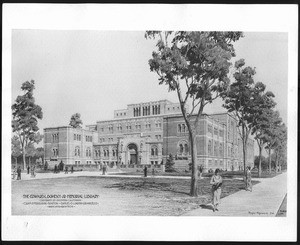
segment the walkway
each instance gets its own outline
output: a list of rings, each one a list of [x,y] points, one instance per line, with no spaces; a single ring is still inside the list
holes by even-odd
[[[91,176],[107,178],[111,177],[124,178],[144,178],[142,172],[141,175],[124,175],[120,174],[120,172],[116,170],[110,170],[107,175],[102,175],[102,171],[77,171],[73,173],[70,173],[66,174],[62,172],[55,174],[53,172],[49,173],[38,173],[37,172],[36,177],[32,178],[31,175],[32,174],[22,173],[21,177],[21,181],[27,180],[44,179],[62,178],[73,177],[87,177]],[[180,179],[189,179],[192,177],[188,176],[163,176],[155,175],[154,178],[159,178]],[[153,178],[151,174],[152,173],[149,173],[147,178]],[[14,180],[12,181],[16,181],[18,180]]]
[[[287,192],[287,173],[285,172],[272,178],[266,178],[258,180],[262,183],[254,185],[252,192],[242,190],[226,197],[221,199],[221,203],[218,211],[214,212],[212,210],[211,204],[202,206],[202,207],[188,212],[182,215],[185,216],[275,216]]]

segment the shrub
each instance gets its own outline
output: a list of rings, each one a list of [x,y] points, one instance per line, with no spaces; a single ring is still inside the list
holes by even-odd
[[[165,168],[165,172],[175,172],[174,166],[175,162],[174,163],[174,158],[171,153],[170,155],[169,153],[169,155],[166,162]]]

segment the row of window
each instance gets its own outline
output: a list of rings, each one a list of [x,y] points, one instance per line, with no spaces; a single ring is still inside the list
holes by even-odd
[[[224,134],[224,130],[223,129],[219,129],[216,127],[213,128],[211,124],[208,124],[208,132],[215,135],[223,137]]]
[[[81,141],[81,135],[77,134],[74,134],[74,140]]]
[[[121,113],[123,112],[119,113],[116,113],[116,116],[120,116],[118,115],[122,116],[124,116],[122,115],[126,116],[126,112]]]
[[[161,140],[162,136],[161,138],[161,135],[155,135],[155,137],[157,140]]]
[[[79,134],[74,134],[74,140],[79,141],[81,141],[81,135]],[[86,136],[85,139],[86,137],[86,142],[92,142],[92,136]]]
[[[133,129],[134,127],[137,130],[141,130],[141,123],[139,122],[137,122],[134,124],[127,123],[125,126],[127,131],[129,131]],[[113,125],[111,124],[107,126],[109,134],[110,133],[113,133],[114,129]],[[147,121],[146,123],[145,121],[145,128],[147,129],[151,129],[151,122]],[[156,121],[155,123],[155,127],[157,128],[161,128],[162,126],[161,122],[160,121]],[[117,131],[122,132],[123,128],[121,124],[118,124],[116,127]],[[101,127],[103,128],[100,128],[100,132],[104,132],[105,127]]]
[[[137,117],[142,115],[145,116],[151,115],[151,108],[152,110],[152,115],[156,115],[160,114],[160,105],[153,105],[152,107],[150,106],[145,106],[141,107],[133,108],[133,113],[134,117]]]
[[[177,126],[177,130],[179,133],[183,133],[188,132],[188,127],[187,129],[186,124],[178,124]]]
[[[92,136],[86,136],[86,141],[88,142],[92,142]]]
[[[217,156],[218,155],[223,156],[223,143],[220,143],[215,141],[214,143],[214,145],[212,140],[209,140],[208,143],[208,155],[213,155]]]
[[[59,141],[58,134],[57,132],[56,134],[52,134],[52,142],[58,142]]]

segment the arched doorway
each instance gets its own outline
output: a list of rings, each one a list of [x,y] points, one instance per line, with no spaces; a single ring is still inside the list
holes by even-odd
[[[138,162],[138,154],[137,145],[133,143],[132,143],[127,146],[127,153],[128,159],[127,157],[129,164],[137,164]]]

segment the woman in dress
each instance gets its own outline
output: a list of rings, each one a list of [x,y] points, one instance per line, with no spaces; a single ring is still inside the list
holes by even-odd
[[[212,177],[210,183],[212,186],[212,190],[213,198],[212,203],[213,207],[213,211],[217,210],[218,212],[218,206],[220,202],[221,190],[222,181],[222,177],[219,174],[219,169],[217,169],[216,168],[215,173]]]

